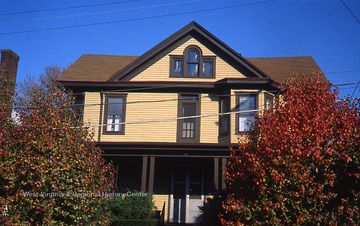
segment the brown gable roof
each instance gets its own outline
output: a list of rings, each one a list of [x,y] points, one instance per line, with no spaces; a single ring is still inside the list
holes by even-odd
[[[102,55],[84,54],[73,64],[66,70],[64,74],[59,80],[61,82],[105,82],[110,83],[119,81],[124,82],[129,81],[130,78],[137,75],[139,71],[146,69],[147,66],[156,61],[157,58],[162,57],[172,48],[183,42],[190,37],[193,37],[207,45],[221,55],[228,63],[251,79],[257,78],[264,79],[271,79],[279,83],[283,82],[287,79],[297,74],[311,74],[321,72],[320,68],[311,56],[295,57],[259,58],[244,58],[239,54],[197,23],[193,21],[139,57],[133,56],[118,56]]]
[[[202,40],[204,45],[211,45],[215,49],[221,51],[223,57],[227,57],[232,64],[232,66],[240,71],[245,72],[247,76],[252,77],[268,79],[267,75],[257,68],[252,66],[247,60],[223,42],[200,25],[194,21],[192,21],[187,25],[176,32],[148,51],[135,60],[133,63],[120,70],[111,77],[109,81],[129,80],[130,77],[134,76],[138,73],[131,73],[137,70],[146,68],[146,63],[151,62],[158,56],[163,53],[170,48],[175,44],[182,41],[187,37],[194,37],[195,39]]]
[[[285,81],[285,80],[298,74],[312,74],[321,72],[321,70],[315,61],[311,56],[301,56],[299,57],[286,57],[264,58],[248,58],[246,59],[263,71],[271,77],[274,81],[281,83]]]
[[[106,55],[84,54],[67,69],[64,74],[58,81],[101,82],[106,82],[115,74],[123,69],[137,58],[136,56],[118,56]],[[301,56],[299,57],[287,57],[265,58],[246,58],[250,63],[264,72],[275,81],[281,83],[297,74],[310,74],[318,72],[321,72],[321,70],[315,61],[311,56]]]
[[[138,57],[134,56],[120,56],[104,55],[84,54],[77,60],[67,69],[59,80],[60,82],[65,81],[93,82],[106,82],[110,77],[121,69],[128,65],[132,62]]]

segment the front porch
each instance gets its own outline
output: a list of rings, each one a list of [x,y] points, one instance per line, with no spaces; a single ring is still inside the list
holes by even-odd
[[[155,205],[160,212],[160,216],[163,223],[173,225],[192,225],[199,221],[199,217],[201,213],[199,207],[202,206],[207,196],[210,196],[220,190],[225,189],[225,178],[223,171],[226,165],[227,159],[229,152],[227,148],[217,153],[206,152],[201,155],[195,151],[191,152],[187,150],[176,151],[172,150],[167,151],[168,155],[156,153],[135,153],[141,151],[137,150],[132,155],[129,153],[104,153],[105,157],[112,160],[117,170],[117,192],[127,192],[127,190],[134,190],[153,194]]]

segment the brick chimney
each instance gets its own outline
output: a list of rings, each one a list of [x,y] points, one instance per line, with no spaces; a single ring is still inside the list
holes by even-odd
[[[18,62],[20,58],[16,53],[9,49],[2,49],[1,52],[1,57],[0,70],[4,72],[5,72],[6,75],[15,82],[16,80],[17,71],[18,67]]]
[[[11,106],[13,101],[13,97],[15,90],[16,80],[18,65],[19,57],[16,53],[11,50],[7,49],[2,49],[4,50],[0,50],[1,54],[0,59],[1,59],[0,66],[0,91],[2,95],[0,95],[0,123],[4,119],[11,117],[12,110]]]

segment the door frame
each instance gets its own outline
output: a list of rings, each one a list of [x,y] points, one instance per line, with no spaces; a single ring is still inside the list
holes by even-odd
[[[178,167],[183,169],[185,173],[185,179],[184,184],[185,182],[185,200],[181,200],[180,202],[186,201],[185,202],[185,222],[181,222],[181,207],[179,210],[178,219],[174,219],[174,184],[176,183],[174,179],[174,170],[171,174],[170,188],[169,201],[169,222],[172,223],[197,223],[195,222],[190,220],[189,217],[189,211],[190,203],[189,205],[190,197],[190,186],[191,182],[190,179],[191,169],[194,167],[188,168]],[[198,183],[202,184],[201,185],[201,197],[199,200],[203,203],[205,199],[204,190],[204,173],[205,172],[201,171],[201,179]],[[177,182],[180,183],[183,181],[179,181]]]

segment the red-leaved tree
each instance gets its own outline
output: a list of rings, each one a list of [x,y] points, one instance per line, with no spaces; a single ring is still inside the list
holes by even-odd
[[[302,75],[289,80],[285,84],[280,98],[276,98],[273,110],[265,111],[256,121],[248,137],[248,142],[239,143],[239,150],[232,150],[226,171],[229,194],[223,206],[226,213],[220,216],[223,225],[252,225],[256,224],[279,225],[359,225],[360,221],[360,117],[355,105],[347,101],[337,101],[337,91],[331,91],[331,84],[322,80],[321,75],[308,76]]]
[[[63,88],[55,81],[63,71],[58,67],[47,67],[39,82],[26,81],[20,90],[22,91],[15,100],[18,116],[16,120],[3,122],[0,134],[0,205],[8,210],[1,217],[2,225],[14,224],[19,225],[85,225],[99,223],[105,223],[105,219],[94,219],[104,197],[102,192],[109,192],[113,187],[113,171],[112,166],[106,163],[101,155],[101,150],[96,147],[89,129],[81,126],[75,110],[73,98],[65,92]]]

